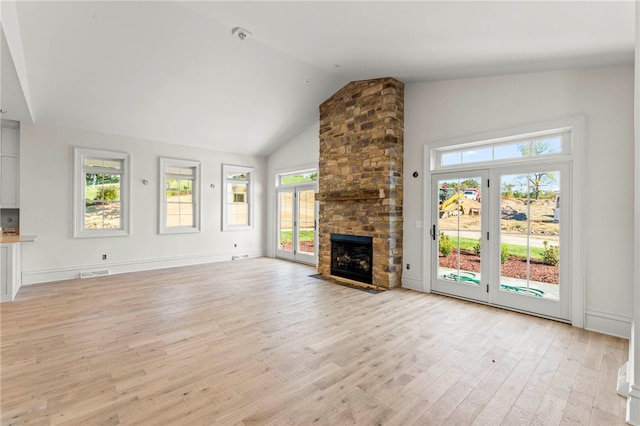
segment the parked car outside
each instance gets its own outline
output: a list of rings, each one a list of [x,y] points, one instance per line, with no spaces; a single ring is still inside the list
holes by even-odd
[[[464,192],[464,196],[465,198],[477,201],[480,201],[480,192],[476,189],[465,189]]]

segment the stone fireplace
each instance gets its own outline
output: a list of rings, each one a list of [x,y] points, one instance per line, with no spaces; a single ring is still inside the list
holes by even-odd
[[[404,85],[393,77],[350,82],[320,106],[320,132],[319,193],[315,196],[319,203],[319,219],[318,270],[321,275],[355,279],[332,273],[340,259],[332,259],[332,235],[342,235],[344,239],[368,238],[371,242],[372,259],[369,263],[371,277],[369,283],[386,289],[401,286],[403,221],[402,211],[403,177]],[[367,283],[366,278],[356,277],[357,281]],[[342,257],[342,264],[349,264],[350,260]],[[366,264],[367,260],[359,259],[355,262]],[[352,268],[358,269],[357,263],[351,263]]]

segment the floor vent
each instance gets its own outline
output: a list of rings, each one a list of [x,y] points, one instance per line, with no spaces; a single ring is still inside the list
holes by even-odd
[[[80,278],[87,278],[105,276],[110,274],[109,270],[107,269],[103,269],[105,270],[85,271],[81,272],[80,274]]]
[[[249,258],[249,256],[248,254],[245,254],[241,255],[234,255],[232,256],[232,260],[237,260]]]

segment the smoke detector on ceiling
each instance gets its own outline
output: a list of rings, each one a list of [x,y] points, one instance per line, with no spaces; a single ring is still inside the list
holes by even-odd
[[[246,40],[252,36],[252,33],[249,31],[240,27],[236,27],[231,30],[232,35],[237,37],[242,41]]]

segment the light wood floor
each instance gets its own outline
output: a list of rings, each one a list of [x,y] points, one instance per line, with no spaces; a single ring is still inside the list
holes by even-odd
[[[617,371],[628,355],[628,341],[579,329],[568,325],[449,298],[404,290],[371,294],[308,277],[315,269],[284,261],[262,258],[23,287],[14,303],[1,304],[1,424],[119,424],[188,425],[198,424],[245,425],[259,424],[466,425],[546,425],[567,424],[624,425],[625,400],[615,394]]]

